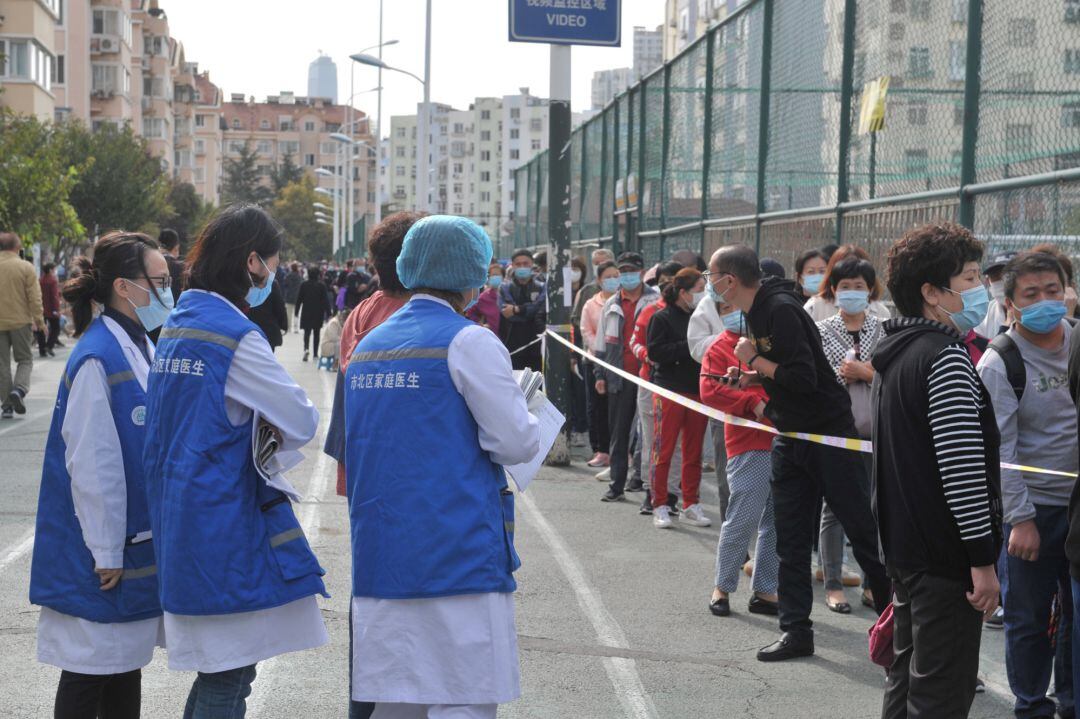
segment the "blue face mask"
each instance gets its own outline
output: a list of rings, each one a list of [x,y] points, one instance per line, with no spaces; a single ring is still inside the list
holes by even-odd
[[[140,307],[136,306],[129,300],[139,320],[147,331],[152,331],[163,325],[175,305],[171,291],[167,289],[163,291],[155,287],[153,293],[157,297],[151,296],[151,290],[129,281],[128,285],[136,287],[150,295],[150,301],[146,306]]]
[[[515,278],[519,280],[527,280],[533,278],[533,269],[529,267],[516,267],[514,271]]]
[[[503,279],[501,275],[495,275],[488,278],[488,285],[491,287],[496,289],[500,287]]]
[[[868,295],[868,291],[860,290],[843,290],[836,292],[836,298],[837,304],[842,311],[850,315],[856,315],[865,311],[869,303]]]
[[[942,288],[951,293],[959,295],[963,302],[963,308],[954,314],[944,310],[960,334],[965,334],[982,322],[986,315],[989,304],[989,296],[985,287],[980,285],[961,292],[957,292],[947,288]]]
[[[267,277],[264,287],[256,287],[252,280],[252,286],[247,293],[245,299],[249,307],[253,308],[262,304],[267,298],[270,295],[274,277],[274,273],[270,272],[267,266],[261,257],[257,255],[267,272]]]
[[[601,289],[605,292],[610,294],[615,292],[619,289],[620,283],[620,278],[616,277],[609,277],[601,280]]]
[[[743,334],[744,318],[741,310],[736,310],[727,314],[720,316],[725,329],[736,334]]]
[[[803,289],[811,295],[817,294],[820,289],[824,275],[822,274],[816,274],[814,275],[804,275],[801,282]]]
[[[1016,308],[1020,313],[1020,324],[1025,328],[1033,332],[1040,334],[1048,333],[1058,326],[1067,312],[1064,301],[1047,299],[1033,303],[1025,308]]]
[[[632,291],[638,288],[641,283],[641,276],[639,272],[633,271],[635,272],[624,272],[620,274],[619,280],[620,286],[624,289]]]
[[[481,292],[484,288],[478,288],[475,295],[472,300],[468,302],[462,312],[463,314],[467,312],[477,304]]]

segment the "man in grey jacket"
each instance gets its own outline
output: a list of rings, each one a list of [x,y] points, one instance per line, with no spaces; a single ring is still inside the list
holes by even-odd
[[[1055,258],[1045,253],[1025,253],[1009,261],[1004,270],[1004,303],[1011,328],[995,340],[978,365],[978,371],[991,396],[1001,437],[1000,462],[1075,473],[1078,468],[1077,413],[1069,392],[1070,325],[1064,318],[1065,274]],[[1069,566],[1064,549],[1069,526],[1068,505],[1075,478],[1001,467],[1001,483],[1007,548],[1001,580],[1006,646],[1006,666],[1017,717],[1073,716],[1070,623],[1065,610],[1057,634],[1059,665],[1055,667],[1055,651],[1048,633],[1054,597],[1058,595],[1062,609],[1072,606]],[[1046,695],[1053,667],[1058,707]]]

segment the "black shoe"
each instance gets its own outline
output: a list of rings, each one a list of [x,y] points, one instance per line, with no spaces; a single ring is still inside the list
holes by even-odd
[[[748,611],[753,614],[758,614],[772,616],[778,616],[778,603],[766,600],[755,594],[750,600],[748,604]]]
[[[44,351],[39,351],[39,358],[45,358],[48,356],[46,352]]]
[[[58,340],[56,340],[54,344],[54,347],[58,347],[62,348],[67,346],[65,344]]]
[[[618,502],[625,501],[625,494],[622,492],[616,492],[610,488],[600,500],[604,502]]]
[[[625,491],[630,492],[639,492],[644,491],[644,484],[640,480],[634,481],[633,480],[626,485]]]
[[[9,406],[13,409],[15,413],[21,415],[26,413],[26,408],[23,399],[24,393],[19,389],[13,389],[8,396],[8,400]]]
[[[55,357],[55,353],[53,349],[47,349],[47,353],[49,357]]]
[[[4,407],[0,413],[0,418],[5,419],[13,419],[14,414],[12,409],[9,407]]]
[[[639,514],[647,516],[653,514],[653,508],[650,501],[646,500],[640,506],[639,510]]]
[[[831,611],[840,614],[850,614],[852,610],[850,603],[844,601],[833,603],[826,599],[826,606]]]
[[[758,661],[767,662],[783,661],[794,658],[810,656],[814,654],[813,634],[798,635],[786,631],[777,641],[758,651],[757,656]]]
[[[712,600],[709,605],[709,608],[712,614],[716,616],[725,617],[730,615],[730,602],[728,597]]]
[[[303,355],[302,361],[306,363],[309,359],[309,352],[305,351]]]

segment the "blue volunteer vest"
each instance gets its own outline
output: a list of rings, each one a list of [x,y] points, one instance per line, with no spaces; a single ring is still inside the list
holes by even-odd
[[[144,442],[145,395],[133,372],[122,347],[102,319],[98,318],[92,322],[69,356],[60,385],[47,441],[40,490],[31,570],[30,602],[65,614],[101,623],[119,623],[150,618],[161,614],[153,546],[148,533],[150,528],[141,458]],[[85,545],[71,495],[71,478],[66,469],[66,444],[61,433],[66,413],[71,384],[86,360],[97,359],[104,366],[109,387],[109,410],[119,438],[126,483],[126,521],[122,579],[114,590],[102,591],[91,552]]]
[[[472,322],[439,303],[413,299],[358,344],[345,375],[346,457],[351,527],[354,596],[399,599],[515,591],[512,572],[521,566],[513,546],[514,501],[503,471],[478,444],[478,426],[448,373],[447,350],[454,337]]]
[[[251,455],[252,423],[234,427],[226,415],[225,380],[241,338],[259,329],[225,300],[205,292],[184,291],[161,332],[147,388],[146,448],[143,457],[159,573],[161,605],[168,612],[184,615],[218,615],[276,607],[312,594],[326,594],[321,569],[284,493],[269,487],[258,474]]]

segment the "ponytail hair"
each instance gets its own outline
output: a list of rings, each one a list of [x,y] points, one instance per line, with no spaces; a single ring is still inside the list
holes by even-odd
[[[159,247],[156,242],[145,234],[114,231],[99,239],[93,246],[93,260],[85,256],[79,256],[73,262],[72,277],[63,284],[62,295],[71,307],[76,338],[84,332],[93,319],[93,303],[105,305],[112,299],[114,280],[120,278],[148,278],[145,263],[145,254],[148,249],[155,250]]]
[[[687,267],[678,271],[671,282],[666,285],[663,289],[662,295],[665,302],[669,306],[673,305],[677,302],[680,292],[684,290],[688,291],[692,291],[702,277],[702,273],[693,267]]]

